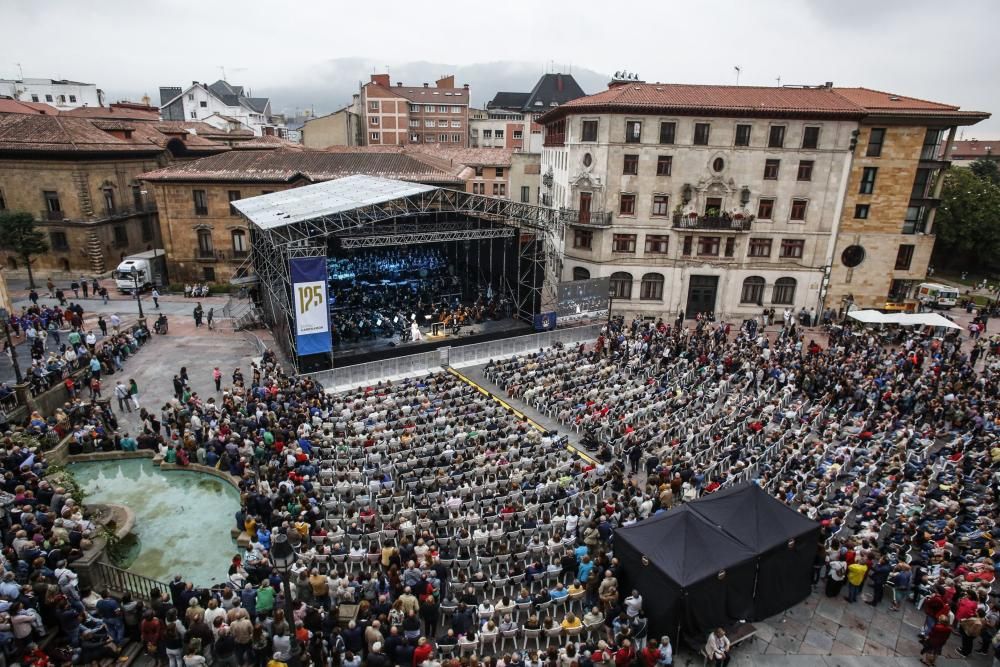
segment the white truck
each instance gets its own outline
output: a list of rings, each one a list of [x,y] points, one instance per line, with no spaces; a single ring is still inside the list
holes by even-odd
[[[166,264],[165,251],[161,249],[156,249],[125,257],[112,274],[119,291],[126,293],[134,293],[137,286],[140,292],[155,286],[163,286],[166,282]]]
[[[958,300],[960,294],[959,289],[951,286],[933,283],[923,283],[917,286],[916,297],[925,306],[949,309],[955,306]]]

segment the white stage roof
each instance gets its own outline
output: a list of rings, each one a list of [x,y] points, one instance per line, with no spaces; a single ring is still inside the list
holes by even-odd
[[[234,201],[232,205],[261,229],[272,229],[329,215],[333,215],[354,209],[432,191],[439,188],[422,184],[362,175],[356,175]]]

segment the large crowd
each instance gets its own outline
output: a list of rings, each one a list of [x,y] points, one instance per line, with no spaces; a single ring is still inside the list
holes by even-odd
[[[740,330],[702,320],[694,324],[612,320],[594,343],[548,349],[487,364],[484,375],[504,391],[579,434],[591,457],[568,450],[564,437],[541,429],[451,372],[441,372],[330,395],[308,378],[286,375],[269,352],[245,379],[239,371],[214,396],[200,397],[175,377],[176,397],[158,411],[141,410],[142,431],[133,437],[92,431],[93,407],[75,414],[80,440],[104,448],[154,448],[169,462],[210,464],[237,477],[243,503],[236,522],[248,541],[231,563],[227,585],[204,591],[180,580],[124,613],[124,635],[138,637],[153,656],[172,667],[212,663],[277,667],[285,663],[400,665],[670,665],[675,651],[668,637],[650,636],[640,592],[622,588],[623,572],[614,555],[614,530],[742,480],[757,484],[824,526],[813,574],[826,595],[867,602],[894,610],[912,602],[928,615],[923,637],[927,663],[956,632],[962,653],[988,649],[996,631],[994,540],[1000,443],[999,368],[951,334],[939,338],[919,332],[880,333],[835,324],[823,335],[792,318],[775,334],[748,320]],[[728,640],[714,632],[703,649],[721,665],[729,656]],[[271,548],[289,544],[297,557],[289,572],[276,569]],[[84,626],[103,616],[85,601]],[[291,617],[286,616],[282,590],[286,579],[291,591]]]

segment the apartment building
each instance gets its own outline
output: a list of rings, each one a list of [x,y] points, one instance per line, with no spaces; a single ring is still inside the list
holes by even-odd
[[[470,90],[468,84],[456,89],[454,76],[445,76],[437,80],[432,88],[427,82],[419,87],[403,86],[401,82],[391,87],[389,74],[372,74],[369,82],[360,87],[356,111],[360,117],[362,144],[369,146],[417,144],[436,144],[465,148],[468,144]]]
[[[503,148],[540,154],[542,146],[542,126],[535,121],[540,115],[553,108],[586,95],[571,74],[559,73],[547,73],[540,77],[530,92],[499,91],[483,110],[475,110],[470,121],[470,145],[474,147]]]
[[[951,163],[941,156],[952,156],[958,127],[970,126],[990,116],[986,112],[962,111],[959,107],[863,88],[835,88],[837,93],[864,109],[847,185],[835,249],[830,264],[830,281],[826,303],[835,308],[854,306],[881,308],[888,302],[900,302],[912,297],[915,286],[925,279],[934,244],[934,226],[945,171]]]
[[[41,78],[25,78],[23,79],[0,79],[0,97],[7,97],[24,102],[48,104],[60,111],[83,107],[100,107],[104,105],[104,93],[93,84],[67,80],[60,80]]]
[[[836,282],[845,280],[833,261],[850,188],[856,181],[855,151],[864,121],[873,112],[861,104],[864,93],[853,96],[831,85],[789,88],[653,84],[632,80],[614,80],[606,91],[563,104],[538,119],[546,127],[541,167],[543,203],[577,211],[565,237],[564,280],[610,276],[614,311],[653,317],[711,312],[734,320],[757,314],[763,308],[819,308],[837,298]],[[907,155],[912,175],[917,171],[920,149]],[[869,265],[886,273],[884,250]],[[922,254],[917,254],[910,270],[927,267]],[[907,212],[893,211],[900,230]]]
[[[272,135],[285,138],[288,133],[282,116],[272,113],[270,99],[265,97],[253,97],[241,86],[233,85],[222,79],[210,84],[194,81],[185,89],[178,87],[163,87],[159,88],[161,116],[163,120],[182,121],[202,121],[223,130],[250,130],[256,136]]]

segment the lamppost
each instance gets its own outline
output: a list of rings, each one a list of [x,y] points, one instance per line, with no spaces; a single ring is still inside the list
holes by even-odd
[[[130,270],[135,286],[135,295],[138,306],[139,319],[144,321],[144,316],[141,303],[139,284],[139,272],[136,266],[133,265]]]
[[[270,553],[271,560],[274,567],[281,575],[285,617],[286,622],[289,626],[290,640],[290,648],[289,665],[293,666],[298,664],[298,642],[295,630],[290,584],[291,568],[295,561],[295,554],[293,548],[288,542],[286,535],[280,533],[273,538]]]

